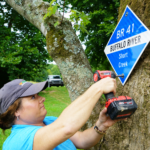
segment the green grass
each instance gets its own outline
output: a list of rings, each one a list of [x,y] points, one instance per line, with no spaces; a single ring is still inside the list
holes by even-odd
[[[45,105],[45,107],[47,111],[47,116],[54,116],[58,117],[61,113],[71,102],[68,92],[66,88],[67,87],[51,87],[49,88],[48,88],[42,92],[39,93],[39,95],[45,97],[46,99],[44,103]],[[1,128],[0,130],[0,150],[2,149],[3,142],[4,142],[9,135],[11,131],[10,129],[5,131],[5,135],[3,135]]]

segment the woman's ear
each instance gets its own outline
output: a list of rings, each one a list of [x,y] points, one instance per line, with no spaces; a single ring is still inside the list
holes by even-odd
[[[20,111],[18,109],[15,113],[16,118],[18,116],[20,116]]]

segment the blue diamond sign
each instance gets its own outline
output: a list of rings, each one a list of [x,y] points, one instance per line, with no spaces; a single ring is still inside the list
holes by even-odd
[[[150,40],[150,34],[149,30],[141,21],[131,9],[127,6],[123,14],[123,15],[114,31],[104,51],[107,57],[116,73],[118,75],[124,74],[124,78],[119,78],[122,84],[123,85],[124,85],[133,69],[139,59],[146,47]]]

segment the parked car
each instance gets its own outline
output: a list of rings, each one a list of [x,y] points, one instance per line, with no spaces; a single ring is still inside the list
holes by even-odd
[[[61,75],[48,75],[48,80],[47,78],[48,83],[48,87],[54,86],[58,86],[56,87],[60,86],[64,86],[64,84],[60,76]]]

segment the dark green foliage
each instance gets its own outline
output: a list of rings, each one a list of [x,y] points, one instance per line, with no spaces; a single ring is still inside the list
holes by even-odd
[[[0,67],[0,88],[7,82],[9,81],[8,74],[6,69]]]
[[[50,56],[45,48],[46,46],[46,42],[45,38],[38,29],[37,29],[25,19],[21,16],[9,6],[5,3],[4,4],[0,3],[0,56],[0,66],[1,70],[6,70],[4,71],[8,74],[9,80],[11,80],[17,78],[22,78],[28,80],[33,80],[33,81],[38,77],[43,75],[42,71],[47,68],[47,60],[51,60]],[[8,10],[5,13],[4,10]]]
[[[27,80],[45,80],[47,73],[47,59],[51,60],[50,59],[49,55],[44,47],[46,46],[45,39],[38,29],[37,29],[21,16],[5,3],[4,5],[0,4],[0,40],[1,38],[0,45],[0,64],[1,70],[4,69],[9,76],[9,80],[16,78],[23,78]],[[82,0],[84,1],[74,0],[75,1],[67,0],[63,1],[61,0],[57,0],[59,10],[67,12],[70,3],[73,9],[77,10],[79,12],[83,12],[92,18],[90,20],[91,24],[87,24],[86,28],[89,34],[85,32],[80,31],[79,39],[87,46],[85,52],[89,60],[92,67],[93,72],[98,69],[104,70],[105,69],[112,69],[104,53],[104,49],[116,25],[117,21],[119,2],[119,0],[108,0],[110,1],[102,0],[101,1],[95,0]],[[49,2],[52,0],[43,0]],[[7,8],[7,12],[3,11]],[[0,2],[5,2],[1,0]]]
[[[47,68],[48,68],[47,73],[48,71],[48,75],[61,75],[61,74],[57,65],[51,64],[49,64]]]
[[[111,35],[117,24],[118,10],[119,4],[119,0],[82,0],[84,1],[76,0],[57,0],[56,2],[60,5],[59,10],[63,11],[63,7],[65,6],[65,8],[64,9],[66,13],[69,7],[69,4],[71,4],[70,6],[72,10],[76,10],[79,12],[84,12],[88,17],[86,18],[91,18],[90,21],[91,23],[86,24],[86,31],[88,32],[83,32],[85,31],[80,29],[83,29],[78,27],[81,26],[81,22],[80,24],[75,23],[74,27],[75,29],[80,31],[79,39],[85,44],[86,48],[85,52],[91,65],[92,69],[92,70],[101,69],[101,70],[106,69],[111,69],[110,63],[107,59],[106,55],[104,54],[104,50]],[[52,0],[43,0],[49,2]],[[64,4],[65,1],[65,5]]]
[[[42,75],[36,78],[35,79],[36,82],[39,82],[47,80],[49,74],[50,75],[60,75],[61,77],[61,74],[57,65],[53,64],[48,64],[46,69],[42,70]]]
[[[46,69],[44,69],[41,71],[41,75],[35,78],[34,81],[39,82],[46,81],[49,74],[48,73]]]
[[[110,63],[108,61],[104,53],[104,49],[117,23],[118,10],[119,4],[119,0],[82,0],[84,1],[77,0],[71,1],[73,0],[66,0],[66,4],[71,2],[72,8],[82,12],[82,10],[85,14],[90,15],[91,19],[90,20],[91,24],[88,24],[86,27],[87,30],[89,34],[88,34],[85,32],[80,31],[79,39],[86,45],[86,49],[85,52],[88,58],[93,69],[94,70],[98,69],[98,68],[102,70],[103,69],[111,69]]]

